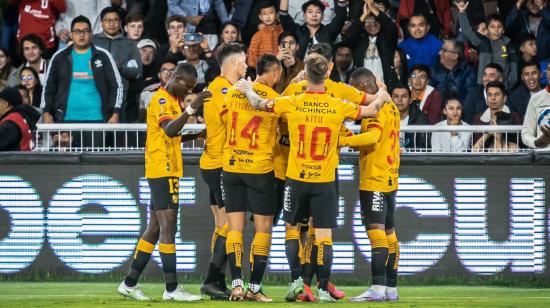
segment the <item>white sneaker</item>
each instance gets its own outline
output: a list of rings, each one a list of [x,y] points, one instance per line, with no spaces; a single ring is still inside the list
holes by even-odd
[[[355,302],[370,301],[385,301],[386,297],[386,296],[385,292],[380,293],[375,291],[372,287],[358,296],[349,298],[349,301]]]
[[[123,280],[123,282],[119,285],[118,290],[118,292],[122,295],[126,297],[134,299],[140,301],[148,301],[152,300],[151,298],[145,295],[144,294],[141,290],[141,288],[137,285],[133,287],[127,287]]]
[[[201,300],[201,296],[193,295],[185,291],[179,286],[174,290],[175,291],[169,292],[165,290],[163,296],[163,300],[186,301],[197,301]]]
[[[399,299],[399,295],[397,291],[397,288],[392,288],[386,287],[386,292],[385,290],[386,297],[386,301],[398,301]]]

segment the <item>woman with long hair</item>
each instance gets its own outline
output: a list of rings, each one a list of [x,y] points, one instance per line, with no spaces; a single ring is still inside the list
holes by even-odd
[[[30,67],[24,67],[21,71],[19,75],[20,84],[25,86],[29,91],[31,105],[37,108],[40,106],[40,103],[42,91],[42,86],[40,82],[39,76],[37,72],[34,68]]]
[[[13,67],[11,63],[11,60],[7,51],[7,50],[2,47],[0,47],[0,79],[6,81],[11,73],[14,71]]]

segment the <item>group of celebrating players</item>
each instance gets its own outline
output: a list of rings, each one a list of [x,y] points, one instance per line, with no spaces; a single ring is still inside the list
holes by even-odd
[[[245,52],[239,43],[225,43],[216,54],[222,73],[182,110],[180,104],[196,85],[197,73],[192,65],[179,63],[170,81],[153,95],[147,109],[146,175],[151,191],[150,218],[147,228],[139,240],[129,273],[117,290],[123,295],[138,300],[150,300],[137,285],[138,278],[148,262],[157,242],[165,276],[166,287],[163,300],[190,301],[200,300],[201,296],[189,294],[178,285],[176,277],[176,250],[174,242],[177,227],[179,178],[183,175],[181,142],[196,138],[204,134],[179,135],[187,120],[203,105],[206,128],[206,145],[200,160],[201,174],[209,189],[209,196],[215,227],[211,243],[211,256],[207,277],[201,287],[201,293],[217,300],[272,302],[271,298],[262,292],[261,283],[267,265],[271,242],[272,228],[282,213],[286,231],[285,248],[292,279],[285,297],[286,301],[310,301],[331,302],[346,296],[329,281],[333,257],[332,229],[337,227],[338,199],[337,171],[340,147],[354,147],[360,150],[360,193],[361,213],[372,248],[372,287],[350,301],[378,301],[399,299],[396,287],[399,247],[394,227],[395,198],[400,160],[399,137],[400,114],[383,85],[367,70],[361,67],[351,75],[350,85],[328,80],[333,65],[331,47],[327,44],[316,44],[311,47],[305,60],[305,70],[280,94],[272,89],[281,76],[281,63],[274,55],[264,54],[256,64],[257,77],[254,82],[244,79],[247,69]],[[243,232],[246,221],[246,212],[251,212],[255,232],[250,249],[250,277],[246,290],[241,270],[244,247]],[[360,134],[355,135],[345,128],[344,121],[362,119]],[[312,294],[311,285],[314,274],[317,278],[317,295]],[[225,273],[229,262],[231,287],[226,286]],[[367,93],[357,89],[375,89]]]

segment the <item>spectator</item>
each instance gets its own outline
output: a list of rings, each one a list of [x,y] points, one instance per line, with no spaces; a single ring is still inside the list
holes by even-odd
[[[65,12],[61,14],[55,25],[55,31],[60,40],[60,47],[62,47],[69,43],[71,36],[70,31],[71,21],[77,16],[82,15],[86,17],[91,21],[93,33],[96,34],[102,32],[100,17],[98,13],[107,6],[111,5],[110,1],[102,0],[88,0],[84,1],[80,0],[66,0],[67,8]]]
[[[24,63],[11,73],[8,79],[8,85],[13,86],[19,84],[19,76],[20,72],[24,67],[29,66],[34,68],[39,74],[40,80],[43,85],[44,83],[45,77],[48,66],[48,61],[43,58],[44,52],[44,45],[41,39],[37,35],[33,34],[29,34],[21,40],[19,52],[24,58]]]
[[[288,14],[293,18],[296,23],[300,24],[305,23],[305,14],[302,9],[304,3],[308,2],[308,0],[293,0],[289,1]],[[329,0],[320,0],[325,7],[325,11],[321,22],[326,25],[330,23],[334,19],[335,15],[335,9],[332,4],[334,3]]]
[[[302,11],[304,15],[305,23],[301,25],[294,22],[288,13],[288,4],[289,0],[280,0],[280,18],[284,28],[295,33],[298,39],[299,50],[297,54],[299,58],[303,60],[306,53],[312,45],[319,43],[327,43],[332,44],[340,33],[347,16],[347,1],[343,0],[334,0],[335,16],[329,24],[323,25],[322,23],[325,7],[321,1],[317,0],[309,0],[302,5]]]
[[[496,112],[502,112],[510,114],[510,125],[518,125],[522,124],[521,117],[518,113],[511,111],[509,107],[505,105],[507,98],[507,94],[505,86],[502,82],[498,81],[493,81],[488,83],[486,87],[487,103],[488,108],[481,114],[478,115],[474,120],[473,125],[489,125],[491,124],[496,125]]]
[[[347,83],[350,75],[353,70],[352,50],[350,46],[343,42],[341,42],[335,46],[334,64],[334,68],[331,72],[330,79],[336,82],[340,82]]]
[[[522,82],[520,84],[510,95],[509,99],[507,103],[511,110],[519,114],[523,117],[525,114],[527,109],[528,103],[532,95],[533,95],[541,90],[540,79],[541,74],[538,63],[536,61],[532,61],[525,64],[521,71],[521,78]]]
[[[17,88],[13,87],[8,87],[0,92],[0,151],[31,151],[33,147],[33,138],[32,131],[36,129],[36,123],[40,117],[40,113],[30,106],[22,103],[22,99]]]
[[[442,46],[442,42],[439,39],[429,32],[430,26],[427,22],[425,16],[416,14],[410,18],[408,25],[408,30],[412,36],[399,43],[399,47],[404,51],[407,56],[409,69],[416,64],[424,64],[432,68],[436,63],[438,54]]]
[[[451,19],[450,2],[447,0],[435,0],[431,1],[413,0],[401,0],[397,16],[398,23],[404,20],[411,18],[411,19],[417,14],[421,14],[428,17],[426,21],[428,22],[430,32],[437,37],[451,35]]]
[[[126,122],[126,99],[130,80],[137,80],[142,75],[142,67],[140,59],[140,54],[135,43],[130,40],[123,35],[121,29],[121,14],[118,8],[112,6],[106,8],[101,11],[100,15],[102,22],[103,33],[93,35],[93,43],[98,49],[103,48],[111,54],[116,63],[116,66],[122,78],[123,90],[123,103],[121,107],[120,122]]]
[[[408,69],[408,64],[407,57],[405,53],[401,48],[397,48],[394,55],[393,64],[392,68],[395,72],[398,78],[398,83],[403,84],[407,84],[409,76]]]
[[[430,68],[422,64],[418,64],[412,67],[409,82],[411,86],[411,98],[412,104],[416,105],[427,117],[430,124],[437,124],[441,119],[441,105],[442,99],[438,90],[428,84],[430,77]]]
[[[536,45],[538,46],[537,55],[537,59],[546,59],[550,57],[550,9],[548,8],[546,0],[517,0],[516,4],[511,10],[506,19],[506,26],[507,32],[511,34],[515,41],[517,41],[521,34],[530,34],[536,37]]]
[[[241,41],[241,34],[238,27],[235,23],[231,22],[227,22],[222,25],[220,32],[218,44],[214,49],[212,52],[213,56],[216,57],[218,47],[222,44],[224,43],[233,42],[237,42]]]
[[[284,31],[283,26],[278,21],[278,16],[275,3],[270,0],[263,0],[260,5],[259,9],[260,11],[259,18],[261,22],[260,29],[253,36],[248,49],[247,60],[248,66],[255,67],[258,59],[264,54],[268,53],[273,54],[277,54],[278,50],[278,43],[277,43],[279,35]]]
[[[167,56],[177,57],[182,54],[182,50],[184,43],[183,38],[187,28],[187,23],[184,17],[179,15],[172,15],[166,19],[165,25],[168,38],[168,43],[162,44],[158,49],[156,54],[155,63],[162,63]]]
[[[96,47],[92,42],[91,23],[85,16],[78,16],[73,19],[71,27],[71,34],[73,43],[71,47],[58,51],[52,58],[42,96],[41,107],[44,111],[44,123],[61,122],[102,122],[115,123],[119,122],[123,93],[123,85],[114,60],[106,50]]]
[[[11,60],[7,51],[7,50],[2,47],[0,47],[0,80],[7,81],[9,77],[9,76],[13,71],[14,70],[12,66]]]
[[[183,16],[187,22],[187,31],[191,33],[195,32],[204,34],[207,38],[210,49],[217,45],[218,39],[217,35],[218,19],[223,23],[229,21],[229,17],[223,0],[203,0],[199,1],[195,0],[168,0],[168,16],[177,15]]]
[[[25,86],[29,92],[29,99],[32,106],[38,108],[40,104],[42,92],[42,86],[39,79],[38,73],[31,67],[26,67],[21,70],[19,77],[21,85]]]
[[[32,103],[30,97],[30,93],[28,89],[23,85],[18,85],[17,88],[21,96],[22,100],[22,104],[31,105],[32,105]]]
[[[531,96],[524,119],[523,125],[521,133],[523,143],[531,148],[548,148],[550,145],[550,124],[548,120],[550,113],[550,86],[547,85],[546,88]],[[550,63],[545,67],[547,79],[550,80]]]
[[[475,117],[486,109],[488,104],[487,101],[486,87],[489,82],[494,81],[503,82],[503,71],[501,66],[494,63],[490,63],[485,66],[484,71],[482,78],[482,85],[478,85],[477,89],[473,89],[469,91],[463,106],[463,118],[466,123],[472,124]]]
[[[127,117],[127,122],[132,123],[136,122],[138,120],[139,112],[139,100],[140,94],[144,88],[156,82],[156,75],[155,66],[153,62],[157,46],[151,39],[142,39],[137,45],[140,53],[140,57],[143,68],[143,73],[141,77],[135,80],[129,82],[126,113]]]
[[[472,133],[468,132],[457,132],[453,131],[451,132],[436,132],[432,133],[431,142],[433,152],[466,152],[470,146],[472,138]],[[443,112],[446,119],[436,124],[435,126],[443,127],[452,126],[467,126],[469,125],[461,120],[462,112],[462,105],[458,97],[454,96],[449,96],[445,102]]]
[[[19,11],[19,29],[17,35],[18,42],[21,42],[24,37],[30,34],[35,34],[42,40],[45,47],[45,57],[48,58],[54,52],[55,44],[54,25],[59,15],[60,14],[66,11],[66,0],[9,0],[11,5],[18,5]]]
[[[434,68],[431,75],[431,82],[433,86],[437,88],[440,94],[445,98],[448,93],[458,93],[459,99],[464,100],[469,90],[475,87],[476,83],[476,75],[473,69],[468,64],[464,58],[464,48],[463,44],[454,40],[445,40],[443,45],[439,54],[439,63]]]
[[[430,125],[429,121],[426,115],[420,110],[416,104],[411,104],[411,93],[409,88],[404,85],[396,85],[392,92],[392,99],[400,112],[401,121],[400,126],[402,128],[412,125]],[[429,148],[430,143],[425,133],[408,133],[400,132],[400,147],[403,149],[409,149],[416,150]]]
[[[284,90],[290,83],[298,74],[298,73],[304,69],[304,63],[296,56],[299,47],[296,36],[289,32],[284,32],[278,37],[279,51],[276,57],[282,62],[282,72],[281,77],[274,87],[275,91],[281,94]]]
[[[524,64],[537,59],[536,56],[538,48],[536,42],[536,38],[531,34],[525,34],[521,36],[518,44],[519,48],[519,57],[518,66],[522,68]]]
[[[345,41],[354,48],[353,55],[353,61],[356,66],[361,66],[367,68],[372,71],[379,80],[384,81],[387,86],[391,88],[395,84],[399,83],[396,71],[392,69],[394,60],[394,56],[397,46],[397,30],[396,26],[387,15],[380,11],[378,9],[374,2],[367,2],[363,8],[363,13],[358,20],[353,20],[351,25],[344,37]]]
[[[166,61],[161,64],[159,71],[157,75],[159,82],[151,85],[143,89],[140,95],[139,104],[139,113],[138,122],[145,123],[146,117],[146,109],[152,96],[159,88],[164,86],[170,79],[177,65],[176,63]]]
[[[126,15],[124,30],[126,32],[128,39],[132,40],[137,44],[141,39],[143,35],[144,29],[144,16],[139,13],[134,13]]]
[[[476,142],[472,147],[472,151],[477,152],[483,151],[494,152],[506,152],[517,151],[519,147],[518,139],[516,134],[508,134],[504,135],[503,133],[490,132],[488,133],[484,133]],[[517,123],[512,119],[512,115],[509,113],[501,111],[496,112],[488,124],[493,125],[517,125]]]
[[[474,47],[478,48],[479,52],[479,59],[477,79],[478,84],[482,84],[483,70],[487,64],[492,62],[498,64],[502,67],[504,72],[503,76],[504,82],[508,88],[513,88],[517,81],[517,65],[516,52],[511,43],[510,39],[504,35],[504,28],[502,20],[498,16],[494,15],[490,16],[487,21],[488,35],[484,36],[473,31],[467,17],[466,10],[468,6],[468,2],[455,2],[459,11],[458,15],[461,31],[468,39]]]
[[[197,83],[193,91],[195,93],[202,91],[210,81],[212,81],[216,77],[216,73],[219,69],[216,59],[213,57],[209,57],[207,58],[203,56],[204,59],[201,59],[203,48],[199,42],[189,41],[185,41],[184,52],[185,58],[184,63],[188,63],[194,66],[197,72]],[[202,44],[207,46],[206,38],[203,37],[203,41]]]

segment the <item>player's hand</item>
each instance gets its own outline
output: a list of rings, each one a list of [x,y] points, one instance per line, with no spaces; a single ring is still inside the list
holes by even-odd
[[[209,91],[205,91],[198,93],[195,98],[190,104],[190,107],[194,109],[198,109],[199,108],[204,104],[204,100],[210,98],[212,95],[213,94]]]
[[[458,0],[460,1],[455,1],[455,5],[461,14],[462,13],[466,12],[466,10],[469,4],[469,2]]]
[[[305,70],[303,70],[299,72],[294,79],[292,79],[291,83],[298,83],[304,80],[305,80]]]
[[[385,83],[377,78],[376,79],[376,83],[377,87],[379,90],[382,89],[386,91],[387,91],[387,87]]]
[[[541,131],[546,138],[550,138],[550,126],[546,124],[542,124],[540,128],[541,130]]]
[[[250,78],[247,79],[241,78],[235,85],[237,89],[241,92],[246,94],[247,93],[251,91],[252,91],[252,82]]]

